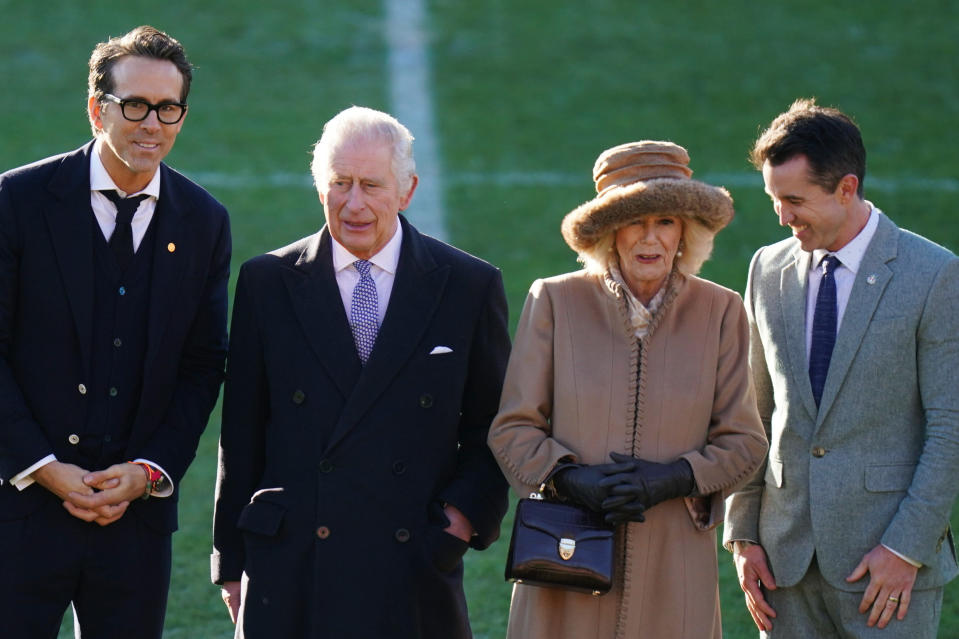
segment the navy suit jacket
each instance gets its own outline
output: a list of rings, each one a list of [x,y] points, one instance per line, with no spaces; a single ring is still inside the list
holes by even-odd
[[[51,453],[67,463],[75,456],[75,434],[82,438],[89,398],[85,382],[91,374],[93,323],[94,233],[101,233],[91,209],[89,171],[92,142],[78,150],[15,169],[0,176],[0,481],[0,521],[23,517],[56,497],[35,483],[21,492],[9,484],[9,479]],[[227,210],[203,189],[161,163],[161,190],[153,222],[157,239],[149,297],[147,343],[139,405],[123,461],[144,457],[162,466],[177,485],[195,455],[197,444],[218,395],[226,352],[227,289],[231,246]],[[172,497],[133,502],[129,510],[160,532],[169,533],[176,529],[176,491]]]
[[[496,412],[509,349],[506,302],[501,275],[493,266],[418,232],[401,216],[404,239],[388,309],[367,365],[361,367],[334,274],[329,230],[248,262],[241,268],[234,307],[224,409],[214,530],[213,582],[249,579],[241,623],[248,636],[450,638],[469,636],[460,558],[467,545],[445,532],[444,502],[459,507],[477,530],[471,545],[480,550],[496,540],[507,505],[507,485],[486,444],[487,430]]]

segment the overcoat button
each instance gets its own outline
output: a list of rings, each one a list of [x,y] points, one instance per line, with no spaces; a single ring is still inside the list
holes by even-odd
[[[330,529],[326,526],[321,526],[316,529],[316,534],[319,539],[327,539],[330,535]]]
[[[119,338],[114,338],[113,343],[114,347],[120,348],[122,345],[122,340]]]
[[[403,474],[406,470],[406,466],[405,462],[401,461],[395,461],[392,466],[393,473],[397,475]]]
[[[78,390],[81,395],[85,395],[87,393],[87,389],[85,385],[85,384],[82,383],[78,385]]]
[[[109,390],[109,396],[111,397],[115,397],[118,395],[118,391],[116,387],[111,387]]]
[[[434,402],[433,396],[427,393],[422,395],[419,399],[419,403],[422,408],[430,408],[433,406]]]
[[[322,459],[319,464],[319,470],[324,473],[328,473],[334,471],[334,466],[332,462],[327,459]]]
[[[812,453],[814,457],[821,458],[826,455],[826,451],[823,447],[817,446],[812,449]]]
[[[305,399],[305,393],[301,390],[297,390],[292,394],[292,399],[293,403],[298,405],[303,403]]]
[[[68,437],[68,442],[73,445],[77,445],[79,443],[80,439],[78,435],[76,434],[70,434]]]
[[[410,537],[410,531],[404,528],[400,528],[393,534],[396,540],[401,543],[405,543],[409,541]]]

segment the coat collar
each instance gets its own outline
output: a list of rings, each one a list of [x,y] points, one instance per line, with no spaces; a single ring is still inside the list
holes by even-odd
[[[361,367],[333,271],[329,229],[325,227],[308,241],[291,270],[286,272],[285,279],[297,317],[313,350],[344,398],[345,403],[327,446],[332,447],[356,425],[404,367],[427,329],[444,293],[449,267],[436,262],[424,237],[401,215],[403,238],[399,261],[388,308],[367,365]]]
[[[893,275],[888,263],[896,258],[898,253],[898,228],[886,215],[881,215],[876,232],[866,251],[857,274],[836,340],[820,404],[817,423],[821,424],[833,402],[863,341],[866,331],[881,298]]]
[[[57,266],[61,274],[73,314],[85,373],[90,373],[93,326],[93,306],[94,270],[92,244],[94,232],[99,232],[90,203],[90,158],[94,145],[93,140],[79,149],[63,156],[47,187],[53,198],[46,201],[44,208]],[[162,337],[176,304],[181,282],[192,256],[191,205],[175,187],[174,171],[161,163],[161,190],[153,220],[158,246],[154,256],[148,316],[147,371],[152,358],[162,351]]]

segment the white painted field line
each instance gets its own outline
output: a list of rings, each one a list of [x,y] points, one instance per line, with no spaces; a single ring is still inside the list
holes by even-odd
[[[583,186],[584,197],[590,193],[592,186],[588,174],[579,174],[555,172],[462,172],[445,174],[445,181],[452,186],[546,187],[555,186]],[[187,172],[199,184],[215,188],[240,190],[249,188],[294,187],[313,189],[312,179],[306,171],[302,173],[240,174],[213,172]],[[867,196],[872,191],[892,193],[906,191],[959,192],[959,178],[928,178],[918,177],[884,178],[867,175],[865,186]],[[712,173],[695,174],[694,178],[711,184],[729,187],[754,187],[762,191],[763,185],[761,176],[756,172]],[[422,216],[424,190],[428,183],[439,183],[439,164],[431,163],[435,176],[424,178],[424,169],[420,168],[421,150],[417,148],[417,165],[422,181],[415,195],[411,213],[417,227],[426,232]],[[437,210],[442,220],[442,204]],[[421,144],[421,138],[417,135],[417,147]]]
[[[390,102],[393,115],[411,131],[415,138],[414,147],[419,184],[408,212],[412,223],[422,232],[442,240],[447,240],[443,199],[442,171],[434,120],[428,49],[428,33],[425,23],[425,0],[384,0],[390,88]]]

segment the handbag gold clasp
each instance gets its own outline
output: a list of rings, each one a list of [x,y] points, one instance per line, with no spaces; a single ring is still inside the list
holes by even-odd
[[[569,560],[574,554],[576,546],[575,540],[570,538],[561,538],[558,548],[560,557],[564,560]]]

